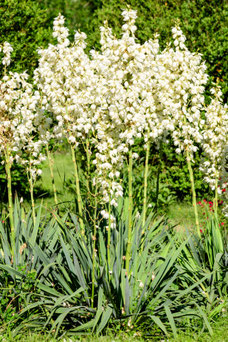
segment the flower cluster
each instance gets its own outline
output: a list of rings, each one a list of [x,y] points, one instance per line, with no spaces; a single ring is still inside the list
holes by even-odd
[[[39,67],[35,70],[34,79],[37,86],[42,96],[42,108],[54,115],[54,125],[53,136],[60,139],[65,135],[70,143],[77,147],[79,142],[86,139],[93,128],[93,121],[97,119],[93,117],[93,107],[95,106],[97,94],[96,89],[96,77],[91,66],[91,62],[84,50],[86,46],[85,41],[86,35],[83,33],[76,32],[74,38],[74,43],[70,45],[68,37],[68,29],[64,27],[64,17],[60,15],[54,20],[54,30],[53,35],[58,41],[57,45],[49,45],[48,49],[39,50],[40,57],[39,62]]]
[[[160,137],[167,124],[163,119],[163,107],[160,102],[163,97],[159,92],[159,70],[156,66],[156,56],[159,50],[158,38],[141,45],[136,42],[134,34],[136,28],[135,23],[136,11],[123,11],[124,21],[122,38],[118,39],[112,35],[111,29],[106,25],[101,28],[101,52],[91,51],[91,59],[85,53],[85,34],[76,32],[73,44],[69,44],[68,31],[64,26],[64,18],[59,14],[54,23],[54,36],[58,40],[58,45],[50,45],[47,49],[39,51],[40,55],[39,66],[35,73],[35,80],[38,88],[42,94],[42,104],[46,111],[53,113],[57,123],[53,130],[56,137],[67,136],[68,140],[74,147],[88,139],[97,147],[96,159],[93,161],[97,169],[95,182],[101,186],[104,201],[108,202],[111,198],[112,204],[116,204],[116,199],[123,194],[122,186],[118,180],[121,172],[123,161],[129,149],[134,143],[136,137],[143,137],[146,130],[146,139]],[[150,68],[153,63],[154,68]]]
[[[209,211],[214,211],[213,207],[214,205],[213,201],[208,201],[205,199],[202,200],[204,201],[200,201],[196,203],[201,207],[204,208],[206,207],[209,208]],[[218,202],[218,206],[221,206],[223,204],[223,200],[219,200]]]
[[[7,42],[4,42],[2,46],[0,46],[0,53],[2,50],[4,57],[2,59],[2,63],[4,66],[6,70],[6,67],[10,65],[11,59],[11,53],[13,50],[12,46]]]
[[[43,157],[40,152],[42,147],[52,137],[59,139],[66,137],[75,150],[80,144],[96,151],[93,162],[96,167],[94,182],[102,194],[103,202],[117,205],[117,198],[124,194],[120,178],[124,162],[127,160],[130,151],[133,158],[138,158],[134,151],[134,145],[137,138],[142,138],[146,147],[152,141],[157,143],[171,134],[173,138],[177,153],[187,153],[187,158],[192,162],[198,144],[202,142],[206,158],[202,167],[206,174],[205,178],[213,187],[220,174],[224,148],[228,143],[228,121],[226,107],[222,105],[221,92],[218,87],[212,91],[213,98],[209,106],[205,107],[204,94],[208,78],[206,67],[199,54],[190,52],[185,45],[186,38],[178,26],[172,29],[173,41],[162,51],[157,36],[141,45],[135,37],[137,12],[132,10],[126,10],[122,12],[124,22],[121,39],[116,38],[106,23],[101,28],[101,51],[91,50],[89,57],[85,52],[85,33],[75,31],[73,44],[69,39],[69,31],[64,25],[65,18],[60,14],[54,21],[53,35],[58,43],[40,51],[39,67],[34,71],[35,92],[27,80],[28,74],[6,73],[0,83],[0,154],[8,146],[18,162],[29,163],[30,168],[39,164]],[[6,42],[1,48],[4,55],[2,62],[6,71],[10,63],[11,46]],[[29,155],[28,161],[22,159],[23,151]],[[102,216],[107,219],[108,212],[103,211]]]
[[[10,66],[10,54],[13,49],[11,47],[9,43],[4,43],[2,48],[4,55],[2,59],[2,63],[5,67],[4,70],[4,74],[0,82],[0,155],[8,154],[10,163],[12,163],[14,159],[18,162],[27,165],[29,170],[34,174],[34,179],[37,172],[37,167],[44,158],[44,156],[40,153],[43,142],[38,136],[43,137],[49,128],[50,118],[45,118],[43,111],[39,109],[38,105],[40,100],[40,96],[38,91],[34,92],[31,84],[27,80],[29,75],[25,72],[20,74],[18,73],[8,72],[6,67]]]
[[[207,135],[203,129],[210,120],[210,113],[213,103],[207,108],[206,118],[202,115],[204,108],[204,95],[205,87],[208,77],[205,64],[201,59],[201,55],[189,51],[185,45],[186,38],[178,26],[172,28],[173,40],[162,52],[159,46],[158,35],[141,45],[135,36],[136,28],[135,22],[137,17],[136,11],[126,10],[122,12],[124,24],[122,28],[122,35],[120,39],[116,39],[106,22],[101,29],[101,51],[92,50],[89,57],[85,52],[85,33],[75,32],[74,42],[70,43],[68,30],[64,25],[64,18],[60,15],[55,19],[53,36],[57,39],[57,44],[39,51],[40,55],[39,66],[35,72],[35,82],[42,95],[42,108],[54,116],[54,136],[58,138],[67,137],[69,141],[75,148],[87,140],[95,147],[96,155],[93,162],[96,166],[96,177],[93,181],[102,189],[104,203],[111,201],[112,205],[117,205],[116,199],[124,194],[120,180],[123,163],[127,156],[129,151],[133,149],[136,138],[143,138],[146,144],[151,141],[158,141],[171,133],[178,152],[188,152],[188,159],[193,160],[194,153],[197,149],[197,144],[207,140]],[[134,158],[138,156],[133,153]]]
[[[202,119],[201,114],[204,104],[204,95],[205,87],[208,77],[206,73],[206,67],[204,62],[201,61],[201,54],[191,53],[184,44],[185,38],[179,27],[174,27],[172,31],[175,49],[169,46],[164,53],[164,61],[169,72],[166,76],[167,89],[166,100],[167,113],[171,116],[174,129],[172,132],[174,143],[177,147],[177,153],[184,152],[188,152],[190,160],[193,160],[193,155],[197,148],[196,143],[201,143],[202,137],[200,130],[204,122]]]
[[[205,179],[210,185],[214,190],[217,185],[218,188],[218,180],[221,176],[225,151],[228,144],[228,118],[227,105],[222,105],[222,93],[219,87],[215,87],[217,88],[212,88],[211,92],[213,97],[210,104],[206,107],[205,112],[205,122],[202,133],[203,139],[202,144],[206,159],[200,168],[205,172]],[[221,189],[225,188],[225,184],[222,184]]]
[[[214,205],[215,203],[213,201],[209,201],[205,199],[204,199],[201,201],[197,202],[197,205],[200,207],[205,218],[201,223],[201,228],[203,228],[206,224],[207,226],[208,219],[209,221],[210,212],[214,212]],[[219,199],[217,204],[220,208],[221,207],[224,205],[224,201]],[[218,225],[220,226],[224,226],[225,224],[225,222],[222,222]],[[203,233],[203,229],[200,229],[200,232]]]

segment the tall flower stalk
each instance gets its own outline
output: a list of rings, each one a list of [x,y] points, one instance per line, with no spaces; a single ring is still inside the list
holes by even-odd
[[[108,210],[108,228],[107,226],[108,233],[107,250],[108,266],[108,271],[111,267],[111,259],[110,254],[111,238],[111,198],[109,199]]]
[[[10,227],[11,243],[12,251],[14,250],[15,240],[15,231],[13,213],[13,207],[12,192],[12,188],[11,169],[11,165],[9,149],[7,144],[6,143],[5,152],[5,166],[7,178],[7,182],[8,200],[9,217],[10,223]]]
[[[92,292],[91,299],[92,309],[94,306],[94,300],[95,282],[95,275],[96,257],[96,245],[97,227],[97,186],[95,186],[94,201],[94,207],[93,226],[93,234],[92,238],[93,242],[92,247],[92,264],[93,262],[92,271]]]
[[[146,219],[147,205],[147,200],[148,182],[148,174],[149,160],[150,144],[148,140],[146,147],[146,157],[145,161],[144,176],[144,188],[143,205],[143,215],[142,222],[143,228],[142,233],[144,232],[144,228]]]
[[[226,191],[227,183],[223,178],[218,185],[219,179],[222,178],[223,170],[224,157],[228,143],[228,115],[227,104],[223,105],[222,100],[222,94],[221,90],[219,86],[215,86],[211,91],[212,96],[210,104],[205,108],[205,122],[202,133],[203,137],[202,146],[204,154],[205,159],[201,166],[201,169],[204,173],[204,179],[210,186],[214,192],[214,208],[215,214],[217,217],[218,201],[218,197],[221,193],[222,189]]]
[[[78,172],[78,168],[75,156],[75,151],[74,146],[71,145],[72,159],[74,167],[74,173],[75,179],[76,191],[78,207],[79,215],[79,219],[81,230],[82,235],[85,235],[85,229],[83,219],[83,207],[81,195],[80,188],[80,184]]]
[[[56,188],[54,176],[53,165],[54,167],[54,161],[52,157],[50,152],[48,142],[46,145],[46,151],[48,159],[49,166],[51,178],[52,186],[53,187],[54,199],[56,206],[58,203],[58,201]]]
[[[159,195],[160,179],[161,167],[162,155],[162,142],[160,142],[159,149],[159,157],[157,171],[156,185],[156,189],[155,206],[155,211],[157,211],[158,207],[158,199]]]
[[[88,137],[86,140],[86,151],[87,167],[87,180],[86,178],[87,188],[88,192],[90,192],[90,178],[91,164],[91,160],[90,143]]]
[[[215,193],[214,197],[215,195],[214,200],[214,210],[216,218],[218,217],[218,177],[216,177],[215,182],[215,188],[214,193]]]
[[[132,185],[133,179],[132,177],[133,167],[132,148],[130,148],[129,153],[128,175],[128,187],[129,195],[128,214],[128,232],[127,239],[126,258],[126,272],[129,276],[129,269],[131,252],[132,244],[132,222],[133,202],[133,194]]]
[[[28,76],[27,72],[20,73],[7,71],[11,61],[10,55],[13,50],[11,46],[8,42],[4,42],[0,47],[0,51],[3,51],[2,63],[4,67],[4,75],[0,81],[0,155],[4,155],[7,180],[9,212],[12,246],[12,251],[15,238],[15,231],[13,215],[13,208],[11,176],[11,166],[14,161],[26,166],[30,173],[29,179],[32,180],[32,174],[31,165],[33,165],[33,172],[36,173],[37,167],[42,160],[42,155],[41,150],[42,144],[41,140],[37,140],[38,132],[46,129],[47,127],[42,111],[37,110],[37,104],[40,98],[39,91],[33,91],[32,84],[27,82]],[[33,184],[30,180],[31,188]],[[26,153],[27,157],[23,158]]]
[[[34,184],[32,168],[32,163],[30,158],[29,162],[29,166],[28,175],[27,173],[29,184],[30,189],[30,193],[32,208],[32,210],[33,222],[35,226],[36,220],[35,206],[34,195]]]
[[[186,156],[187,162],[190,178],[192,194],[192,202],[194,210],[196,226],[197,230],[197,232],[200,238],[200,232],[199,219],[197,206],[196,195],[195,187],[194,176],[192,167],[191,163],[191,159],[188,150],[186,152]]]

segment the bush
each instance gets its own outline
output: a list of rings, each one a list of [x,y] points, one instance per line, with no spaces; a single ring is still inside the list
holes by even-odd
[[[6,327],[5,323],[10,324],[12,336],[30,329],[34,331],[49,331],[57,335],[64,334],[75,335],[92,331],[101,332],[107,325],[133,331],[140,328],[147,334],[159,330],[159,337],[172,332],[176,336],[176,329],[190,317],[197,320],[197,324],[201,325],[203,319],[206,326],[211,331],[205,312],[210,313],[211,304],[213,308],[213,317],[219,315],[225,304],[219,305],[216,297],[226,292],[225,268],[217,263],[225,258],[225,248],[216,249],[217,239],[214,246],[206,245],[206,255],[216,252],[211,260],[216,264],[216,277],[221,276],[220,283],[214,282],[213,290],[207,282],[212,275],[207,269],[209,263],[204,260],[203,268],[199,268],[197,254],[201,257],[201,246],[197,245],[192,253],[192,240],[182,241],[180,236],[169,230],[164,219],[158,219],[151,213],[144,227],[142,225],[142,217],[134,216],[133,237],[134,243],[131,250],[130,271],[127,275],[125,258],[126,254],[128,229],[128,200],[120,200],[118,208],[113,210],[117,225],[112,231],[109,243],[108,234],[103,223],[99,222],[99,227],[95,237],[90,231],[94,228],[86,221],[86,235],[82,236],[76,215],[68,212],[62,218],[55,213],[53,218],[41,215],[41,208],[37,215],[34,227],[30,213],[26,214],[17,202],[14,211],[15,227],[17,227],[15,244],[11,249],[7,223],[0,222],[0,291],[0,310],[3,314],[3,332]],[[206,290],[214,291],[211,300],[200,290],[203,285],[207,286]]]
[[[182,154],[177,154],[173,146],[172,141],[168,144],[163,146],[161,168],[161,182],[164,182],[169,187],[170,191],[174,192],[177,198],[181,200],[186,200],[190,202],[192,197],[191,192],[191,186],[187,164],[186,157]],[[208,195],[214,196],[209,186],[203,179],[204,175],[199,169],[200,164],[202,161],[200,148],[195,154],[194,159],[193,170],[194,174],[195,186],[197,197],[202,198],[206,195],[210,194]]]
[[[12,189],[13,193],[17,192],[18,196],[28,196],[29,193],[29,189],[27,176],[25,168],[23,166],[14,163],[12,166],[11,172],[12,180]],[[7,181],[6,177],[5,166],[0,164],[0,187],[2,190],[0,194],[0,200],[1,202],[5,201],[6,203],[7,199]]]
[[[11,44],[14,50],[12,56],[11,70],[21,72],[27,69],[31,74],[33,70],[37,65],[38,58],[37,49],[42,46],[47,45],[51,38],[51,34],[49,18],[43,5],[34,0],[1,0],[0,15],[0,25],[1,35],[0,44],[7,40]]]
[[[76,29],[80,29],[82,31],[88,31],[89,26],[90,28],[91,20],[94,10],[98,7],[97,1],[89,0],[82,0],[78,1],[72,0],[64,1],[66,0],[37,0],[41,5],[45,4],[44,5],[50,21],[50,26],[52,26],[52,22],[55,17],[60,13],[66,18],[66,25],[70,30],[73,35]]]

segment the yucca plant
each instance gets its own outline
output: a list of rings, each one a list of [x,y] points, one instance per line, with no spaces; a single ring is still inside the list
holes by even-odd
[[[228,253],[225,232],[220,229],[216,215],[211,215],[207,221],[207,222],[201,238],[187,231],[188,239],[188,244],[184,247],[181,259],[181,263],[185,270],[186,268],[185,279],[188,282],[203,280],[198,287],[201,293],[204,297],[204,303],[210,318],[213,318],[217,315],[226,310],[227,304],[228,276]]]
[[[100,333],[109,324],[120,324],[130,329],[142,326],[152,330],[157,326],[163,333],[168,334],[171,330],[176,335],[176,325],[186,317],[203,317],[210,330],[210,326],[202,308],[197,306],[193,299],[195,292],[202,281],[189,283],[184,287],[179,288],[179,278],[183,277],[186,271],[178,262],[181,254],[186,247],[188,240],[177,247],[176,237],[169,233],[164,219],[157,219],[151,214],[143,227],[141,218],[134,215],[132,230],[133,241],[130,253],[130,259],[129,272],[126,271],[126,261],[128,218],[128,200],[119,202],[118,208],[113,210],[116,220],[116,228],[111,231],[110,252],[109,262],[107,252],[108,234],[101,223],[97,230],[94,255],[94,237],[90,228],[85,225],[86,236],[82,235],[76,215],[70,213],[61,218],[55,214],[56,223],[58,227],[55,237],[58,238],[58,248],[51,249],[37,243],[33,246],[33,250],[43,268],[43,275],[36,279],[36,285],[39,290],[28,304],[20,313],[20,319],[14,333],[27,328],[42,330],[48,329],[56,335],[68,333],[70,335],[92,332]],[[44,272],[48,269],[48,274]],[[95,263],[93,258],[95,254]]]
[[[9,232],[7,221],[1,219],[0,224],[0,309],[2,322],[2,330],[9,322],[13,323],[17,318],[22,309],[35,299],[34,294],[39,292],[40,282],[44,283],[48,277],[51,282],[51,273],[44,269],[44,264],[35,252],[37,244],[49,257],[49,261],[54,261],[59,245],[58,240],[58,232],[60,229],[55,220],[46,217],[41,215],[42,206],[38,209],[35,226],[33,220],[32,211],[28,211],[27,215],[16,198],[15,202],[13,215],[15,231],[15,240],[12,245],[12,237]]]

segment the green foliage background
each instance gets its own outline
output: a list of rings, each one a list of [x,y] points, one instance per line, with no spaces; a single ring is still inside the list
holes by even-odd
[[[14,50],[12,56],[11,71],[22,71],[26,70],[31,73],[37,64],[38,56],[37,49],[48,44],[51,39],[51,27],[50,18],[43,4],[33,0],[0,0],[0,30],[1,34],[0,39],[0,44],[7,40],[11,44]]]

